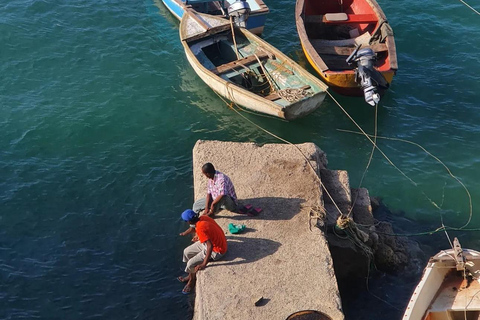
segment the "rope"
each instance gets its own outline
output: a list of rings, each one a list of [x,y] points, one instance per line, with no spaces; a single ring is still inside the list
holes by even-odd
[[[475,13],[478,15],[480,15],[480,12],[476,10],[464,1],[462,0],[458,0],[470,9]]]
[[[358,188],[359,190],[361,186],[368,170],[372,160],[374,152],[377,146],[377,138],[378,118],[378,103],[376,103],[375,106],[375,116],[374,137],[372,149],[368,162],[360,180]],[[356,202],[358,198],[358,191],[355,196],[354,200],[347,216],[351,216],[352,213]]]
[[[352,218],[341,215],[337,220],[336,226],[347,234],[348,237],[354,245],[361,249],[369,261],[374,261],[374,254],[372,249],[364,243],[368,240],[368,234],[363,231],[358,229],[355,223]],[[362,238],[361,240],[360,235]]]
[[[395,306],[389,302],[381,298],[370,291],[369,284],[370,269],[370,265],[369,263],[367,271],[366,284],[367,292],[368,290],[369,294],[393,308],[399,311],[401,311],[403,310]]]
[[[398,171],[407,179],[411,181],[416,187],[418,185],[411,179],[391,161],[387,155],[380,149],[370,137],[358,124],[338,102],[331,94],[331,93],[327,91],[329,95],[340,108],[355,125],[361,132],[375,147],[383,156],[388,162],[391,165]]]
[[[445,164],[441,160],[434,156],[421,146],[412,142],[400,139],[381,137],[376,135],[377,131],[377,109],[376,107],[375,120],[375,130],[374,141],[370,137],[371,135],[367,134],[358,124],[332,95],[328,90],[328,94],[337,105],[357,127],[362,133],[345,130],[338,130],[340,131],[349,132],[357,134],[362,134],[373,144],[373,149],[377,149],[392,166],[396,169],[413,184],[418,187],[418,184],[410,178],[392,162],[384,152],[380,149],[376,143],[377,138],[396,140],[402,141],[417,145],[443,165],[452,177],[458,181],[464,188],[468,195],[470,203],[470,216],[468,222],[460,228],[455,228],[446,226],[442,226],[432,231],[418,233],[404,234],[392,234],[377,232],[379,234],[394,236],[409,236],[430,235],[445,230],[452,230],[459,231],[457,230],[470,231],[480,231],[480,229],[464,229],[470,223],[472,216],[472,203],[470,194],[468,190],[462,182],[458,178],[454,176]],[[265,129],[244,116],[232,106],[230,108],[240,116],[259,129],[265,132],[275,138],[285,143],[292,145],[300,152],[317,176],[316,171],[301,150],[297,146]],[[340,216],[344,215],[318,176],[317,177],[322,188],[334,205]],[[438,205],[422,192],[433,205],[439,209]],[[227,83],[227,92],[231,100],[233,100],[229,88],[229,83]],[[239,110],[244,110],[237,103],[233,103]],[[366,169],[364,173],[365,174],[371,162],[371,158],[370,158]],[[229,105],[216,91],[215,93],[228,105]],[[371,157],[373,157],[373,153],[372,151]],[[348,215],[350,217],[351,210]]]
[[[448,242],[449,242],[452,249],[453,250],[454,250],[454,246],[450,238],[443,222],[443,217],[441,214],[441,219],[442,227],[448,240]]]
[[[300,88],[288,88],[277,91],[277,94],[283,99],[291,103],[297,101],[301,100],[310,95],[307,90]]]
[[[260,66],[262,70],[265,75],[266,78],[269,83],[271,88],[271,92],[275,92],[276,91],[274,85],[272,81],[274,80],[270,79],[270,75],[267,72],[258,56],[255,53],[254,55]]]
[[[433,158],[445,168],[449,175],[461,185],[465,191],[468,197],[469,203],[469,217],[467,221],[463,226],[458,228],[454,228],[450,227],[449,229],[452,230],[456,229],[457,230],[461,230],[467,227],[470,223],[473,216],[473,208],[471,195],[468,189],[463,182],[451,172],[451,170],[437,157],[428,151],[420,145],[414,142],[398,138],[394,138],[379,136],[375,138],[389,140],[398,141],[411,144],[417,146],[427,154]],[[348,130],[338,129],[338,131],[352,133],[357,134],[361,133]],[[414,185],[418,187],[418,186],[414,181],[409,178],[409,179]],[[435,207],[441,210],[434,202],[430,200],[430,202],[434,204]],[[423,191],[422,193],[429,199]]]
[[[300,153],[306,161],[309,166],[313,171],[321,186],[335,207],[338,211],[341,216],[342,212],[330,194],[318,175],[316,169],[312,165],[308,159],[298,146],[278,136],[258,125],[243,115],[237,110],[233,108],[230,108],[245,120],[264,132],[281,141],[287,144],[294,146]],[[238,106],[234,101],[233,103],[233,98],[230,90],[229,89],[230,83],[227,82],[226,88],[228,95],[230,101],[238,107]],[[227,105],[229,105],[218,93],[214,91]]]
[[[234,45],[235,52],[238,60],[240,59],[240,56],[237,47],[235,36],[233,22],[233,18],[234,17],[230,16],[230,25],[232,34],[232,38]]]

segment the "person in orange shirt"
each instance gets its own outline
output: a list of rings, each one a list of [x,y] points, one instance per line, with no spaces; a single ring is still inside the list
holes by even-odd
[[[210,259],[217,260],[224,256],[227,251],[227,241],[224,233],[220,226],[211,218],[205,215],[199,217],[197,213],[190,209],[184,211],[181,216],[184,221],[188,222],[191,226],[195,226],[196,234],[198,238],[198,241],[192,244],[185,249],[183,255],[183,262],[186,262],[186,267],[185,271],[189,275],[185,277],[181,276],[177,278],[180,282],[186,283],[186,284],[182,291],[183,294],[189,294],[195,285],[196,279],[196,272],[205,269]]]

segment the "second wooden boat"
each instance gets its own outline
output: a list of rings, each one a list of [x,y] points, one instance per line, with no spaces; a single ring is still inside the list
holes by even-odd
[[[267,15],[269,12],[267,5],[261,0],[183,0],[162,0],[162,1],[169,11],[180,21],[186,9],[192,9],[198,12],[203,13],[220,16],[228,19],[232,11],[236,9],[235,7],[240,5],[240,7],[247,5],[249,9],[249,17],[246,23],[245,27],[253,33],[260,35],[263,31]]]
[[[186,11],[180,25],[180,38],[189,62],[199,77],[210,87],[221,96],[239,105],[254,111],[271,115],[290,120],[305,116],[318,108],[325,98],[327,86],[316,77],[309,73],[281,52],[244,28],[236,28],[224,19],[214,16],[197,13],[193,11]]]
[[[382,10],[375,0],[297,0],[295,12],[297,30],[303,50],[309,62],[329,86],[338,93],[346,95],[364,95],[367,102],[372,105],[376,104],[383,93],[389,86],[398,67],[393,31],[390,27]]]
[[[403,320],[475,320],[480,319],[480,252],[469,249],[462,249],[456,237],[453,249],[443,250],[430,259],[421,279],[414,292],[403,316]]]

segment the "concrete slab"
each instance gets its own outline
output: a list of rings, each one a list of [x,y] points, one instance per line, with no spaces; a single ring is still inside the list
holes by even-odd
[[[344,319],[341,309],[341,303],[331,257],[323,231],[314,227],[316,220],[313,215],[325,220],[319,175],[320,169],[326,168],[326,158],[324,153],[312,143],[298,145],[272,144],[261,146],[255,144],[213,141],[197,141],[193,151],[194,186],[195,200],[205,196],[207,179],[201,174],[201,166],[207,162],[213,163],[217,170],[225,173],[232,179],[241,204],[251,204],[264,210],[257,217],[251,217],[232,213],[225,210],[216,215],[215,219],[226,232],[229,249],[223,261],[210,263],[205,270],[199,272],[197,283],[194,316],[195,320],[256,319],[285,319],[293,313],[303,310],[315,310],[323,312],[335,320]],[[233,235],[228,232],[228,223],[245,224],[247,228],[242,234]],[[259,306],[254,306],[259,297],[264,297]],[[312,169],[306,159],[313,165]]]

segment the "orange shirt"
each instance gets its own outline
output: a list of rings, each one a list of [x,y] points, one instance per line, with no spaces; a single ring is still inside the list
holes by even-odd
[[[211,218],[204,215],[199,217],[199,221],[195,225],[196,232],[200,242],[204,243],[209,239],[213,246],[213,251],[221,254],[225,254],[227,250],[227,243],[225,235],[223,231],[219,225]]]

